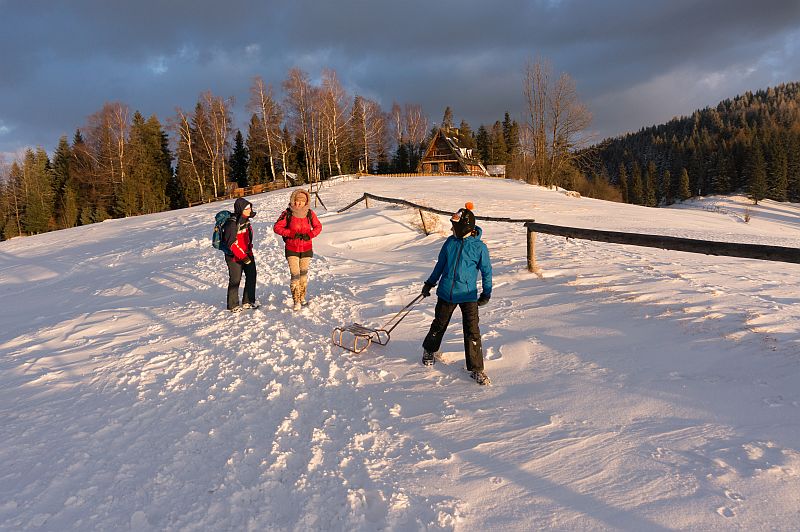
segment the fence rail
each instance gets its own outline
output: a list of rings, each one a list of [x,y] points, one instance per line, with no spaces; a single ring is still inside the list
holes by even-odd
[[[338,210],[337,213],[342,213],[363,201],[368,202],[369,199],[382,202],[402,205],[421,210],[447,216],[451,216],[454,211],[446,211],[414,203],[406,200],[395,198],[391,198],[379,196],[369,193],[364,193],[363,195],[345,207]],[[536,220],[530,219],[515,219],[503,217],[498,217],[476,216],[476,220],[497,221],[511,223],[520,223],[533,222]]]
[[[578,228],[537,223],[532,219],[518,219],[482,216],[476,216],[476,220],[481,220],[524,224],[528,232],[527,243],[528,270],[540,274],[540,270],[535,262],[535,241],[537,232],[565,237],[678,251],[718,256],[726,256],[800,264],[800,249],[779,246],[711,241],[665,236]],[[362,196],[343,208],[339,209],[336,213],[342,213],[363,201],[368,209],[370,199],[382,202],[401,205],[441,215],[449,216],[452,212],[416,204],[403,199],[383,197],[365,192]],[[423,227],[427,233],[423,219]]]
[[[564,237],[656,248],[718,256],[725,256],[794,263],[800,263],[800,249],[777,246],[700,240],[667,236],[608,231],[559,226],[529,222],[525,224],[529,231],[550,234]]]

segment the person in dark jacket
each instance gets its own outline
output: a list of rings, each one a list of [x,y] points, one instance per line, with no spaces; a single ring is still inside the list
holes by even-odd
[[[439,253],[437,262],[430,276],[425,282],[421,292],[424,297],[429,296],[432,288],[438,284],[436,292],[438,298],[435,309],[435,315],[429,331],[423,342],[423,354],[422,363],[429,366],[435,363],[434,355],[440,348],[443,337],[455,308],[460,306],[462,317],[466,366],[472,378],[479,384],[484,385],[491,383],[484,370],[483,355],[479,325],[478,307],[486,304],[490,299],[492,291],[492,270],[488,248],[481,239],[482,231],[480,227],[476,226],[472,203],[468,202],[465,207],[456,212],[451,218],[453,234],[445,241]],[[481,275],[481,293],[478,297],[477,284],[478,271]]]
[[[223,227],[222,239],[232,254],[226,254],[225,258],[229,274],[229,281],[227,293],[227,309],[233,312],[237,312],[243,309],[257,309],[259,305],[255,297],[257,271],[253,251],[253,233],[250,221],[256,214],[250,202],[243,198],[238,198],[234,204],[234,214]],[[242,298],[242,306],[239,305],[239,287],[243,273],[245,277],[245,285]]]
[[[307,283],[307,276],[313,252],[312,239],[320,234],[322,226],[313,210],[310,210],[310,195],[306,190],[298,189],[291,193],[288,208],[282,212],[274,225],[274,232],[283,237],[285,244],[285,254],[291,275],[290,284],[290,291],[292,295],[295,310],[300,310],[306,301]]]

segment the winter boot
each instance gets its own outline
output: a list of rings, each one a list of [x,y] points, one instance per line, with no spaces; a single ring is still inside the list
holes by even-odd
[[[301,287],[300,282],[296,280],[292,280],[290,287],[290,291],[292,295],[293,301],[293,306],[294,310],[300,310],[301,306],[301,297],[300,299]]]
[[[435,364],[435,360],[434,353],[431,352],[424,349],[422,359],[422,364],[426,366],[432,366]]]
[[[471,371],[470,376],[480,385],[487,385],[492,384],[488,376],[484,371]]]
[[[303,278],[300,282],[299,297],[301,305],[304,306],[307,304],[306,298],[307,284],[307,280]]]

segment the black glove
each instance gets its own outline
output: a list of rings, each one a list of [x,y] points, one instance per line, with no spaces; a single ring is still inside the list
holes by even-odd
[[[311,239],[310,238],[309,235],[304,233],[299,233],[299,232],[295,234],[294,238],[297,239],[306,241]]]
[[[435,285],[425,282],[423,287],[421,291],[421,294],[425,297],[429,297],[431,294],[431,290]]]
[[[491,296],[485,293],[481,293],[480,297],[478,298],[477,303],[478,306],[482,306],[486,305],[489,301]]]

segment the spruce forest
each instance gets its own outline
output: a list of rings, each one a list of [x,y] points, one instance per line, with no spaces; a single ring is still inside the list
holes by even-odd
[[[387,110],[374,100],[347,93],[332,70],[325,70],[316,86],[302,70],[292,69],[281,85],[282,98],[278,99],[272,86],[256,76],[250,89],[251,97],[246,104],[248,123],[235,125],[232,100],[204,91],[191,111],[179,109],[164,121],[153,115],[148,118],[120,102],[107,103],[76,129],[72,139],[62,137],[51,155],[42,148],[29,149],[15,161],[0,161],[0,236],[2,240],[118,218],[179,208],[223,196],[232,188],[275,182],[284,186],[319,181],[335,175],[359,172],[382,173],[413,173],[436,127],[447,128],[462,147],[472,149],[484,164],[505,164],[508,178],[573,189],[587,196],[656,207],[700,195],[745,192],[754,200],[800,201],[800,83],[791,83],[737,97],[666,123],[586,147],[571,139],[546,143],[570,152],[563,165],[543,165],[540,161],[556,161],[554,154],[538,158],[536,147],[537,118],[532,115],[521,125],[506,112],[501,120],[473,129],[464,119],[457,126],[449,106],[439,124],[430,124],[420,105],[395,103]]]
[[[595,178],[607,178],[620,189],[624,202],[654,207],[671,204],[690,197],[716,194],[745,193],[756,203],[765,198],[781,201],[800,202],[800,82],[784,84],[722,101],[716,107],[699,110],[687,117],[676,118],[665,124],[644,128],[638,132],[606,140],[591,149],[589,172]]]

